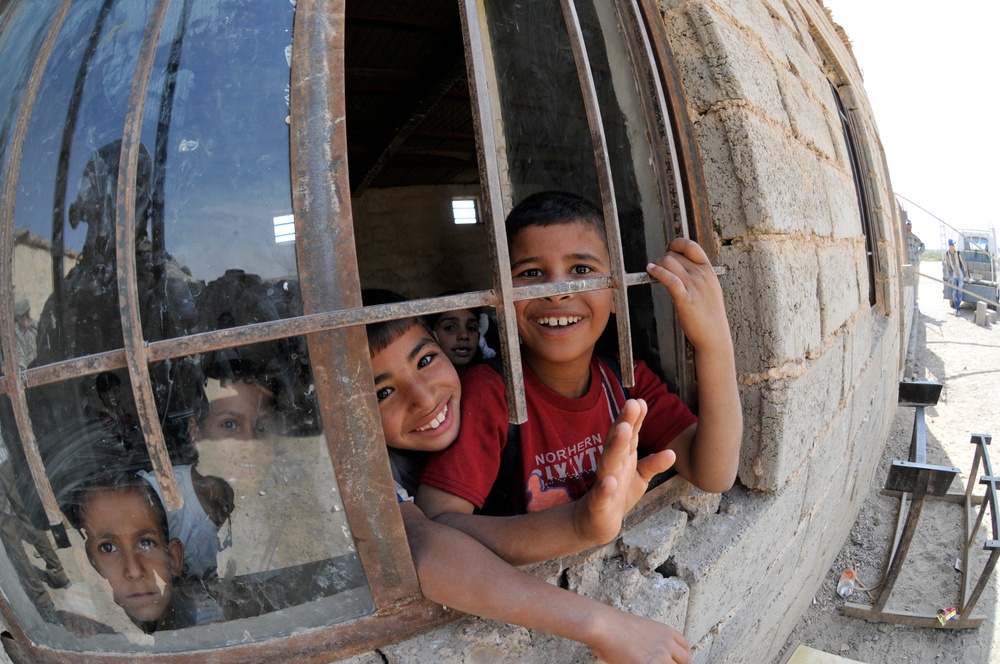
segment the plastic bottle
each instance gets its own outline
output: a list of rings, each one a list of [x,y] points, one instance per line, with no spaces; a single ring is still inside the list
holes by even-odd
[[[852,569],[845,569],[840,578],[837,585],[837,592],[841,597],[846,598],[853,594],[856,588],[856,572]]]

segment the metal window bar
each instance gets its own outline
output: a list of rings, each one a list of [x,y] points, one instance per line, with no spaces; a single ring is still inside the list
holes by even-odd
[[[185,337],[148,342],[145,348],[150,362],[157,362],[221,349],[248,345],[396,319],[486,305],[493,306],[499,300],[492,289],[447,296],[373,306],[342,309],[190,335]],[[23,373],[23,384],[29,388],[128,367],[124,350],[116,350],[29,369]],[[606,276],[540,285],[513,288],[512,301],[518,301],[540,297],[611,288],[612,278]],[[624,276],[627,287],[656,283],[647,273],[630,273]],[[7,382],[0,376],[0,395],[8,392]],[[723,272],[716,268],[717,275]]]
[[[634,367],[624,262],[613,180],[600,108],[598,103],[596,86],[591,69],[583,34],[574,0],[560,0],[583,96],[585,110],[593,147],[609,252],[623,386],[631,388],[634,384]]]
[[[345,31],[344,0],[300,0],[296,8],[290,84],[290,150],[293,206],[303,308],[306,313],[332,312],[353,307],[360,314],[357,323],[371,322],[361,306],[361,292],[355,248],[350,191],[346,161],[347,148],[343,61]],[[419,603],[420,593],[385,457],[381,430],[364,328],[357,326],[345,329],[307,330],[309,354],[326,440],[358,552],[377,608],[392,611],[403,602]],[[442,609],[421,602],[426,614],[440,616]]]
[[[13,291],[7,286],[13,283],[13,221],[21,161],[29,123],[37,99],[42,77],[71,4],[71,0],[64,0],[54,17],[29,76],[10,143],[5,170],[6,176],[0,201],[0,283],[5,284],[0,290],[0,315],[6,321],[13,321]],[[3,351],[3,370],[6,378],[4,386],[10,398],[17,429],[32,477],[47,518],[57,537],[65,537],[62,527],[62,515],[46,473],[31,424],[25,394],[16,378],[20,373],[18,353],[13,326],[0,324],[0,347]]]
[[[504,224],[506,215],[503,205],[503,195],[494,129],[497,125],[486,83],[489,79],[484,54],[485,44],[482,28],[485,11],[481,0],[463,0],[459,6],[467,63],[471,103],[478,150],[480,178],[483,183],[484,213],[487,223],[495,299],[490,304],[496,308],[501,346],[501,356],[504,363],[506,395],[510,422],[523,424],[527,419],[527,410],[523,388],[523,379],[516,321],[509,255]]]
[[[117,278],[124,348],[138,416],[154,471],[162,492],[164,505],[167,511],[181,509],[183,503],[159,420],[149,370],[149,357],[143,336],[136,271],[135,242],[135,195],[143,119],[154,58],[170,0],[157,0],[152,8],[140,49],[127,106],[120,158],[120,175],[117,183],[116,242]]]

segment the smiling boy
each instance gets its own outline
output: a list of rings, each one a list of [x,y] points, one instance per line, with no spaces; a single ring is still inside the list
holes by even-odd
[[[635,662],[690,662],[689,646],[684,637],[667,625],[620,611],[550,584],[512,567],[465,533],[427,519],[409,498],[428,452],[445,449],[459,436],[462,389],[456,371],[422,319],[411,318],[369,325],[367,329],[376,394],[384,436],[388,446],[402,516],[422,593],[433,601],[472,614],[543,631],[586,643],[599,658],[612,664]],[[609,436],[608,452],[592,503],[599,516],[609,512],[621,527],[613,494],[635,470],[635,431],[639,430],[645,411],[641,404],[630,402]],[[366,297],[366,304],[376,303]]]
[[[502,514],[522,514],[578,501],[593,486],[607,429],[626,398],[612,366],[593,355],[595,346],[614,308],[610,289],[538,298],[515,303],[523,363],[528,422],[520,426],[515,490]],[[700,419],[696,418],[645,364],[637,361],[631,397],[644,399],[650,409],[639,434],[639,454],[654,460],[667,449],[676,453],[676,471],[705,492],[726,491],[735,481],[742,427],[733,349],[720,286],[704,251],[694,242],[678,238],[669,244],[667,255],[646,267],[648,272],[669,290],[683,331],[696,350]],[[472,514],[483,507],[500,472],[502,451],[508,439],[507,408],[502,376],[486,365],[472,368],[463,378],[463,426],[457,442],[428,461],[416,502],[428,516],[463,530],[510,560],[529,563],[541,556],[554,557],[565,553],[546,530],[526,527],[516,540],[519,551],[499,550],[505,537],[495,521]],[[552,283],[611,274],[601,210],[581,197],[560,192],[542,192],[526,199],[507,216],[507,235],[514,286]]]

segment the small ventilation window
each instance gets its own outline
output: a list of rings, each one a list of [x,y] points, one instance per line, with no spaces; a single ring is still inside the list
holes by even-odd
[[[452,211],[454,223],[458,225],[475,224],[479,223],[477,208],[477,201],[475,197],[457,197],[452,199]]]

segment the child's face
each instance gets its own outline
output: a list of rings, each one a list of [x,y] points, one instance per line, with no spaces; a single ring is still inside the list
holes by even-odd
[[[86,536],[85,546],[90,563],[111,586],[114,600],[132,620],[140,622],[155,622],[162,617],[171,599],[173,577],[178,576],[182,568],[183,547],[178,539],[165,541],[162,528],[154,509],[147,497],[137,490],[121,489],[94,493],[84,506],[83,517]]]
[[[254,382],[238,380],[233,382],[225,381],[209,380],[206,389],[209,404],[207,413],[198,426],[198,438],[202,440],[220,440],[229,439],[247,441],[261,438],[270,430],[273,397]]]
[[[602,290],[520,301],[515,303],[519,335],[523,345],[524,356],[529,363],[566,364],[585,357],[588,363],[598,339],[604,330],[613,310],[612,290]],[[604,238],[590,225],[582,220],[569,223],[547,226],[530,226],[523,229],[514,237],[510,247],[513,286],[532,285],[610,275],[610,261]]]
[[[429,333],[421,325],[413,325],[407,331],[372,358],[372,367],[382,426],[387,445],[394,448],[425,451],[437,451],[448,447],[457,437],[461,420],[460,409],[461,386],[456,370]]]
[[[468,309],[443,313],[434,326],[434,334],[443,351],[455,366],[459,368],[465,367],[475,356],[478,349],[479,337],[479,325],[478,316]]]
[[[269,435],[273,429],[273,396],[255,382],[208,379],[206,386],[206,396],[209,401],[207,413],[197,425],[194,436],[199,457],[198,470],[203,475],[215,475],[227,479],[238,495],[258,490],[273,463],[275,454]]]

